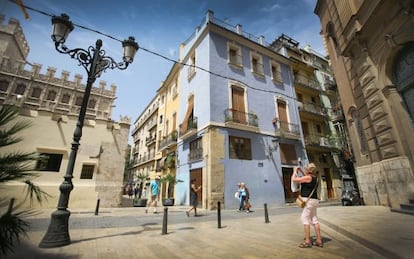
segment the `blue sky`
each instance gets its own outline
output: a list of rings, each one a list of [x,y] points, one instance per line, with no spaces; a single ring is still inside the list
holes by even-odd
[[[204,18],[207,10],[213,10],[215,18],[233,25],[240,24],[245,32],[258,36],[263,35],[266,42],[270,43],[283,33],[299,41],[302,48],[309,43],[315,51],[325,54],[320,33],[320,20],[313,12],[317,0],[149,0],[98,1],[94,0],[23,0],[24,4],[52,15],[68,14],[72,22],[110,35],[120,40],[133,36],[140,46],[174,60],[178,59],[179,45],[187,39]],[[96,81],[105,80],[108,88],[112,84],[117,84],[117,97],[112,118],[118,122],[120,116],[130,116],[133,123],[153,97],[172,66],[172,62],[139,49],[133,62],[127,70],[108,70]],[[57,68],[57,77],[63,69],[71,72],[70,81],[77,72],[83,76],[83,81],[86,85],[86,73],[83,67],[79,67],[76,60],[57,52],[50,37],[51,27],[51,17],[28,10],[31,19],[26,20],[20,8],[7,0],[0,0],[0,13],[6,14],[6,21],[10,18],[16,18],[20,21],[30,47],[29,62],[43,64],[41,73],[45,73],[48,66]],[[120,42],[90,31],[75,27],[65,44],[70,48],[87,48],[95,43],[97,39],[102,39],[105,52],[117,61],[122,60],[122,47]]]

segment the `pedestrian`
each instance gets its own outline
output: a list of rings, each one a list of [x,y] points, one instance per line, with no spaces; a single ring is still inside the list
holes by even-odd
[[[306,204],[302,211],[301,218],[304,228],[305,237],[304,241],[298,246],[301,248],[309,248],[313,246],[323,247],[322,236],[321,237],[320,225],[318,221],[317,213],[317,209],[319,202],[317,194],[318,180],[316,167],[314,163],[311,163],[303,170],[305,175],[301,177],[298,177],[298,173],[299,167],[295,167],[292,176],[293,181],[301,184],[300,196],[306,201]],[[310,225],[313,225],[316,237],[316,239],[313,243],[310,237]]]
[[[195,179],[193,179],[191,180],[190,191],[190,204],[191,206],[186,212],[187,217],[189,217],[192,210],[194,210],[194,216],[197,216],[198,197],[198,193],[197,193],[201,188],[201,184],[197,189],[195,186]]]
[[[132,199],[133,191],[131,183],[130,185],[129,183],[126,187],[126,194],[127,194],[129,199]]]
[[[239,194],[240,202],[238,212],[240,212],[246,210],[246,212],[250,212],[250,205],[249,198],[250,200],[250,195],[249,191],[244,182],[241,182],[240,185],[239,190]]]
[[[154,180],[151,181],[150,186],[150,192],[151,196],[147,203],[146,210],[145,208],[145,213],[148,213],[148,210],[150,206],[153,206],[153,212],[156,213],[157,213],[157,202],[159,194],[160,188],[160,177],[157,175]]]
[[[134,189],[134,199],[135,199],[139,198],[137,197],[139,192],[139,185],[140,184],[136,183]]]

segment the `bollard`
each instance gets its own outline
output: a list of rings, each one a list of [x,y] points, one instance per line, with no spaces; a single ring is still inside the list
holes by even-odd
[[[100,202],[100,198],[99,200],[98,198],[95,211],[95,215],[98,215]]]
[[[264,204],[265,219],[265,223],[269,223],[270,222],[269,219],[268,214],[267,203]]]
[[[217,206],[217,216],[218,224],[218,228],[221,228],[221,205],[220,201],[218,201]]]
[[[163,222],[162,231],[162,235],[168,234],[167,233],[167,228],[168,212],[168,207],[164,207]]]

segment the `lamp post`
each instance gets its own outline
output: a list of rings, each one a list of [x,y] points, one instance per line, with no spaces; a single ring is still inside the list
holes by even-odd
[[[80,48],[70,49],[64,45],[67,37],[74,27],[67,14],[63,14],[60,16],[52,16],[52,37],[57,51],[64,54],[68,54],[72,58],[78,60],[79,64],[85,68],[87,72],[87,84],[85,89],[76,127],[74,132],[72,145],[64,180],[59,187],[60,193],[57,209],[51,215],[51,220],[47,231],[38,247],[45,248],[57,247],[70,244],[70,238],[68,228],[68,223],[71,212],[67,210],[68,206],[70,193],[73,188],[72,180],[73,176],[73,172],[80,140],[82,135],[82,128],[84,123],[85,115],[92,85],[99,76],[108,68],[112,69],[116,68],[123,70],[127,68],[129,64],[133,62],[133,59],[139,47],[134,38],[130,37],[126,40],[122,42],[123,52],[123,62],[116,63],[111,57],[105,56],[105,51],[101,50],[102,42],[99,38],[96,42],[95,47],[91,46],[86,50]]]

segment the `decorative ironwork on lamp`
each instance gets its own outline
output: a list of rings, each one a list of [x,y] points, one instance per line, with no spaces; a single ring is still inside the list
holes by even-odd
[[[48,229],[39,246],[43,248],[57,247],[70,244],[70,239],[68,225],[70,215],[70,211],[67,210],[69,202],[70,193],[74,188],[72,183],[73,173],[76,157],[82,134],[82,130],[92,85],[99,76],[108,68],[113,69],[117,68],[123,70],[127,68],[129,64],[133,62],[134,57],[139,47],[134,38],[130,37],[122,42],[123,52],[123,62],[117,62],[112,58],[105,55],[105,51],[101,50],[102,42],[99,38],[96,42],[95,47],[89,46],[87,50],[80,48],[70,49],[64,45],[69,34],[75,28],[70,20],[68,15],[63,14],[59,16],[52,17],[52,40],[54,41],[56,50],[60,53],[67,54],[72,58],[77,60],[81,66],[85,68],[88,76],[76,127],[74,132],[72,145],[65,176],[63,181],[59,188],[60,194],[57,209],[51,216],[51,220]]]

